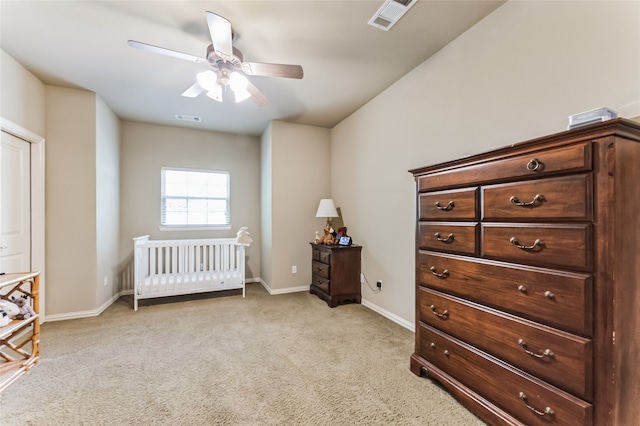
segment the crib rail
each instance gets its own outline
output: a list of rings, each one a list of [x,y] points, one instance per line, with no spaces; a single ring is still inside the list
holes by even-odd
[[[244,246],[236,244],[236,238],[164,240],[150,240],[148,235],[134,238],[134,310],[138,309],[138,300],[148,298],[241,288],[245,297],[245,265]]]

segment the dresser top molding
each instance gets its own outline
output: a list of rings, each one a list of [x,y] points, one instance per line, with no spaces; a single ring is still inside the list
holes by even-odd
[[[569,130],[505,146],[492,150],[459,158],[455,160],[409,170],[413,175],[417,176],[435,171],[442,171],[455,168],[461,165],[467,166],[482,163],[498,156],[506,158],[534,150],[538,147],[546,149],[561,145],[567,145],[614,135],[623,137],[640,143],[640,123],[622,118],[617,118],[600,123]]]

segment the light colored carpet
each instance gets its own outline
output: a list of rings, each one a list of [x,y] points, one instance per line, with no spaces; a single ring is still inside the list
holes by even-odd
[[[130,298],[122,298],[98,317],[49,323],[41,327],[41,363],[0,395],[0,425],[22,425],[406,425],[471,426],[484,424],[430,380],[415,376],[409,369],[409,360],[414,344],[413,333],[360,305],[345,305],[331,309],[321,300],[307,292],[270,296],[260,284],[248,284],[246,299],[238,295],[147,305],[133,312]]]

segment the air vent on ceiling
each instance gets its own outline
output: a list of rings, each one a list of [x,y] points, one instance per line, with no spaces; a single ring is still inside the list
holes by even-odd
[[[176,119],[184,121],[201,122],[201,118],[198,116],[193,116],[185,115],[175,114]]]
[[[386,0],[380,8],[369,21],[368,24],[388,32],[397,22],[418,0]]]

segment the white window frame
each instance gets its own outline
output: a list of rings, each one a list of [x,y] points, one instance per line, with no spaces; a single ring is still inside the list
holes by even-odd
[[[160,215],[160,222],[159,229],[163,231],[201,230],[227,230],[231,229],[230,216],[230,200],[231,196],[230,191],[230,171],[212,170],[187,168],[169,167],[161,167],[161,180]],[[207,199],[226,200],[226,211],[227,223],[223,224],[185,224],[169,225],[163,223],[165,201],[165,171],[178,171],[187,172],[208,173],[226,175],[227,187],[226,194],[227,194],[226,198],[209,198]],[[203,198],[185,196],[185,198],[197,198],[201,199]]]

